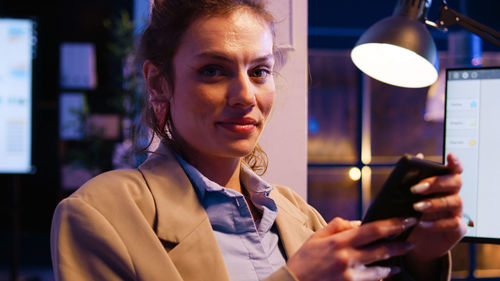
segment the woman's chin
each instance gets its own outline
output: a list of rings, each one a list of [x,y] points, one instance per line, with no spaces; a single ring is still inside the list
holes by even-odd
[[[236,157],[239,158],[244,157],[252,153],[255,147],[255,144],[242,145],[240,144],[241,145],[232,146],[230,150],[231,151],[230,154],[231,155],[236,158]]]

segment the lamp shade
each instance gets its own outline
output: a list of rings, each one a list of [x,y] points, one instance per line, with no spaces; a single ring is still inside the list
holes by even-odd
[[[373,78],[389,84],[402,87],[413,88],[425,87],[434,83],[438,77],[439,64],[436,46],[429,32],[423,23],[417,19],[413,19],[402,15],[394,15],[378,22],[369,28],[359,39],[351,52],[351,57],[355,65],[362,71],[369,76]]]

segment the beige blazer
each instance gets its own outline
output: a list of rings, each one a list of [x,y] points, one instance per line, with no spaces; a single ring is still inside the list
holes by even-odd
[[[200,203],[190,182],[175,158],[166,147],[162,146],[136,170],[117,170],[105,173],[91,180],[69,197],[60,202],[54,214],[51,231],[51,249],[53,268],[56,280],[78,281],[83,280],[170,280],[174,281],[201,280],[229,281],[223,258],[207,215]],[[286,187],[276,186],[270,195],[276,202],[278,209],[276,222],[280,238],[288,257],[294,254],[313,232],[323,227],[326,223],[318,212],[310,206],[293,191]],[[290,281],[295,280],[285,266],[266,279],[270,281]],[[449,255],[443,259],[443,268],[440,280],[450,280]],[[390,280],[413,280],[404,272],[395,276]]]
[[[54,214],[51,232],[51,250],[53,267],[56,280],[177,280],[229,280],[223,259],[206,212],[199,202],[194,189],[183,170],[168,149],[163,146],[136,170],[118,170],[105,173],[91,180],[69,197],[60,202]],[[312,233],[326,224],[321,215],[289,188],[276,186],[270,195],[276,202],[278,209],[276,222],[280,237],[287,256],[291,256],[305,241]],[[284,266],[267,280],[295,280]]]

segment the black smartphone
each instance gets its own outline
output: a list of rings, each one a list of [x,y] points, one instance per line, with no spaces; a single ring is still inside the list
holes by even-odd
[[[435,162],[418,158],[410,155],[404,155],[398,162],[364,216],[362,223],[367,223],[373,221],[396,217],[405,218],[412,217],[419,218],[422,214],[413,209],[413,204],[431,196],[427,196],[411,193],[410,188],[425,178],[441,175],[448,174],[449,170],[442,164]],[[407,239],[411,231],[411,228],[397,236],[388,238],[390,240],[397,239],[403,241]]]

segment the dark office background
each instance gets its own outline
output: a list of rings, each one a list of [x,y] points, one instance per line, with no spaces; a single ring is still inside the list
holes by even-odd
[[[56,1],[16,0],[0,0],[0,16],[33,17],[38,21],[38,45],[34,76],[33,149],[33,161],[37,169],[34,175],[0,175],[0,271],[7,272],[17,254],[19,271],[50,268],[49,231],[53,210],[60,199],[68,195],[69,191],[63,191],[60,186],[61,156],[61,142],[58,137],[58,101],[61,90],[59,82],[59,47],[62,42],[92,42],[96,47],[98,86],[90,95],[104,97],[114,88],[112,73],[117,73],[121,66],[118,61],[108,61],[109,56],[110,30],[103,25],[104,20],[118,17],[122,10],[132,14],[133,0],[60,0]],[[324,51],[334,63],[339,62],[341,70],[336,70],[340,75],[344,66],[352,75],[346,78],[352,87],[347,84],[345,92],[352,92],[353,97],[340,100],[348,105],[345,114],[338,118],[352,117],[350,126],[355,129],[337,130],[352,135],[345,138],[353,140],[355,146],[359,141],[360,103],[359,99],[361,75],[345,56],[352,47],[361,33],[378,20],[391,14],[394,8],[395,0],[376,1],[356,0],[331,1],[309,0],[309,47],[312,52],[310,59],[313,63]],[[448,0],[449,6],[495,29],[500,31],[500,1],[492,0]],[[310,184],[315,185],[315,175],[329,169],[334,174],[353,166],[360,165],[358,148],[354,147],[352,156],[320,160],[321,165],[310,164]],[[447,52],[447,35],[438,31],[432,31],[440,52]],[[106,112],[114,110],[90,98],[89,103],[93,104],[96,111]],[[429,14],[430,19],[437,19],[440,1],[435,0]],[[500,52],[498,48],[483,41],[483,52]],[[13,240],[12,231],[13,227],[18,227],[20,235],[17,242]],[[384,102],[405,103],[402,99],[392,99],[386,95]],[[14,243],[20,246],[12,256],[11,247]],[[425,130],[437,131],[441,128],[439,124]],[[359,212],[355,207],[349,215],[358,216]],[[379,91],[392,91],[375,84]],[[462,252],[472,254],[467,245]],[[357,193],[345,196],[360,196]],[[311,78],[321,82],[321,78]],[[30,279],[37,280],[35,274]],[[311,75],[316,72],[312,68]],[[417,143],[415,149],[420,149]],[[11,222],[17,221],[17,226]]]

